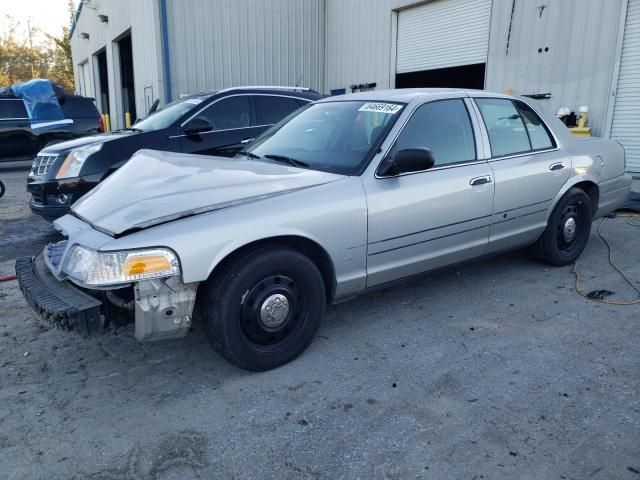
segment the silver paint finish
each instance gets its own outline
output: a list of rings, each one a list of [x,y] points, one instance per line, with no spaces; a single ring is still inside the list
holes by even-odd
[[[127,230],[147,227],[197,213],[235,206],[240,203],[256,201],[293,190],[302,189],[338,180],[342,176],[311,170],[304,170],[267,162],[183,154],[145,150],[140,150],[122,167],[73,205],[72,209],[75,214],[100,227],[101,230],[113,235],[120,234]]]
[[[624,155],[619,143],[597,139],[584,140],[573,138],[556,118],[543,116],[558,143],[555,149],[492,159],[486,130],[471,98],[490,94],[484,92],[437,89],[361,93],[327,100],[399,101],[408,104],[361,176],[343,176],[256,161],[212,158],[144,151],[73,208],[76,212],[91,221],[93,228],[74,217],[64,217],[55,223],[70,235],[70,244],[88,242],[106,252],[160,246],[169,247],[179,255],[184,284],[204,281],[227,255],[256,241],[276,241],[280,237],[315,243],[329,257],[335,276],[335,298],[358,293],[365,288],[537,240],[544,229],[553,207],[572,186],[589,181],[599,186],[598,215],[604,215],[623,203],[630,189],[631,178],[624,174]],[[395,177],[379,178],[375,173],[411,114],[421,103],[444,98],[466,98],[476,138],[478,160]],[[94,230],[125,232],[145,223],[151,226],[114,238]],[[489,176],[493,181],[471,186],[470,180]],[[524,99],[534,109],[540,112],[536,102]],[[560,163],[565,167],[552,171],[549,166]],[[183,217],[168,221],[173,216]]]

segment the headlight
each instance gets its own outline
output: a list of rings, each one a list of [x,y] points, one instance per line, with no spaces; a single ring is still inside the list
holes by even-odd
[[[179,275],[180,271],[179,263],[175,254],[171,250],[161,248],[135,251],[113,252],[99,252],[77,245],[72,248],[64,267],[64,272],[77,282],[87,286],[104,286],[120,284],[141,280]]]
[[[68,154],[63,163],[56,176],[56,179],[77,177],[83,165],[89,156],[99,151],[102,147],[103,143],[99,143],[92,145],[78,148],[73,150]]]

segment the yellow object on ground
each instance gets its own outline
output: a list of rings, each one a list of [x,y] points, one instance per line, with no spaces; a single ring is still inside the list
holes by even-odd
[[[126,112],[125,115],[125,127],[127,128],[131,127],[131,116],[129,112]]]
[[[574,136],[583,137],[587,137],[591,136],[591,128],[589,127],[572,127],[568,129]]]

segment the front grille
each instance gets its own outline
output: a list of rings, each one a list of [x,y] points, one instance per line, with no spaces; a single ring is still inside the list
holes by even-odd
[[[31,169],[30,176],[38,176],[47,174],[51,166],[54,164],[58,157],[57,155],[38,155],[33,161]]]

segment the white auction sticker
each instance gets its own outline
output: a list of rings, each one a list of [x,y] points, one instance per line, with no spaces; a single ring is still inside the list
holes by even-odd
[[[398,111],[402,109],[402,105],[387,103],[366,103],[358,110],[361,111],[376,112],[390,114],[394,114],[398,112]]]

